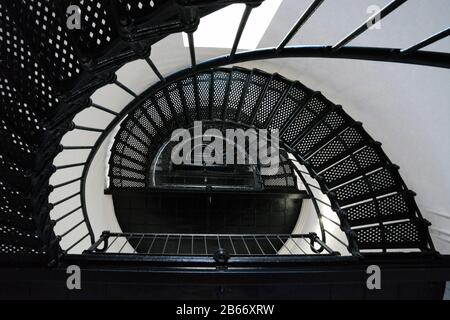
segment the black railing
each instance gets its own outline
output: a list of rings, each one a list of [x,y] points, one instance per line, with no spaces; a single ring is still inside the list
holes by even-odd
[[[191,67],[166,77],[161,74],[153,61],[148,57],[144,57],[161,82],[154,85],[149,92],[155,92],[163,87],[168,82],[173,82],[197,72],[226,65],[250,61],[279,58],[296,58],[305,57],[328,58],[356,59],[414,64],[446,68],[450,68],[450,54],[419,50],[450,35],[450,29],[448,28],[421,42],[404,49],[398,48],[348,47],[348,43],[367,30],[369,23],[373,21],[373,16],[335,45],[313,46],[288,46],[289,42],[293,37],[314,13],[320,10],[319,6],[325,1],[315,0],[287,34],[279,45],[275,47],[241,52],[237,52],[237,48],[248,19],[252,11],[252,7],[247,6],[243,16],[230,54],[199,63],[196,60],[193,32],[188,33],[189,44],[191,59]],[[95,242],[94,235],[88,217],[86,203],[86,181],[94,156],[107,137],[126,115],[139,105],[134,101],[119,112],[112,111],[106,107],[91,103],[91,107],[110,114],[115,117],[106,128],[90,128],[76,125],[72,127],[75,130],[96,132],[100,134],[95,144],[86,146],[63,146],[61,150],[90,150],[88,158],[85,162],[76,164],[66,164],[59,166],[59,170],[75,166],[83,166],[83,172],[81,177],[77,177],[53,186],[52,190],[81,181],[80,192],[73,197],[80,195],[81,206],[61,216],[55,224],[81,209],[84,217],[84,223],[88,230],[91,243]],[[406,0],[395,0],[374,16],[382,18],[400,7]],[[313,195],[312,189],[318,188],[305,182],[305,187],[308,189],[317,212],[319,216],[317,201],[329,205]],[[130,88],[116,80],[112,82],[138,100],[143,99],[135,94]],[[70,250],[87,237],[85,236],[80,240],[69,246]],[[60,204],[72,197],[66,197],[52,205]],[[325,240],[327,231],[323,230],[321,242]],[[350,243],[351,252],[355,252],[356,248]],[[346,232],[352,232],[349,228],[344,226]],[[316,173],[309,173],[314,177]]]
[[[323,242],[315,233],[305,234],[194,234],[157,234],[135,233],[116,233],[104,232],[100,238],[88,249],[86,253],[109,254],[132,254],[160,256],[208,256],[228,258],[235,256],[268,256],[291,255],[315,255],[319,251],[331,255],[340,255]],[[315,246],[319,246],[318,250]]]

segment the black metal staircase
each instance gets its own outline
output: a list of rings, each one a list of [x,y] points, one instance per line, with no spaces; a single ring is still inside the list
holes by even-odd
[[[411,192],[406,187],[398,172],[398,167],[394,166],[381,149],[381,144],[374,141],[364,130],[361,124],[354,121],[340,106],[336,106],[320,94],[316,93],[297,82],[292,82],[278,75],[271,75],[259,70],[248,70],[239,68],[201,72],[168,85],[156,92],[139,98],[133,110],[122,123],[111,151],[110,170],[110,193],[118,192],[124,187],[146,188],[149,181],[148,168],[142,165],[144,161],[151,162],[163,143],[170,139],[171,131],[166,128],[190,127],[194,120],[229,122],[243,127],[270,128],[281,130],[281,144],[292,153],[318,182],[322,190],[328,197],[350,242],[356,239],[357,247],[351,250],[379,249],[385,252],[390,249],[413,248],[427,251],[434,250],[427,229],[428,224],[420,215]],[[267,179],[286,179],[282,173]],[[188,119],[184,116],[196,108],[195,112]],[[218,101],[213,98],[222,93],[223,97]],[[221,118],[213,118],[212,114],[220,114]],[[163,105],[174,107],[163,109]]]
[[[148,1],[129,0],[107,1],[81,0],[0,0],[0,263],[16,265],[29,260],[54,266],[63,261],[103,259],[91,253],[82,257],[66,255],[86,238],[91,245],[100,244],[106,236],[96,239],[89,222],[85,196],[87,175],[96,153],[109,134],[123,121],[115,138],[109,163],[110,193],[119,192],[124,189],[144,189],[148,187],[148,164],[175,128],[190,128],[195,120],[246,128],[262,128],[279,129],[283,149],[295,158],[283,163],[283,172],[264,179],[264,188],[281,190],[296,188],[298,176],[319,213],[318,202],[331,206],[338,219],[334,222],[345,233],[349,250],[356,257],[402,251],[411,249],[425,255],[436,255],[428,230],[428,222],[422,217],[414,199],[415,194],[405,184],[399,173],[399,168],[390,162],[380,146],[365,130],[340,107],[298,82],[259,70],[223,67],[237,63],[266,59],[310,57],[371,60],[450,68],[450,53],[425,51],[420,49],[450,35],[448,28],[408,48],[379,48],[346,46],[349,42],[368,29],[367,21],[335,45],[313,46],[288,46],[289,42],[324,1],[313,1],[280,44],[272,48],[236,52],[250,13],[263,1],[259,0],[224,0],[206,1],[192,0]],[[202,17],[233,3],[246,3],[246,8],[230,54],[203,62],[197,62],[193,35]],[[192,66],[168,76],[162,75],[150,57],[151,47],[168,35],[180,32],[188,33]],[[117,79],[116,72],[126,63],[143,58],[161,81],[139,96]],[[116,112],[89,100],[95,90],[112,83],[135,99],[122,112]],[[92,128],[73,124],[74,116],[87,108],[94,108],[114,117],[106,128]],[[94,145],[62,146],[62,137],[71,130],[92,132],[99,135]],[[54,166],[53,161],[62,151],[89,151],[86,162]],[[69,5],[78,5],[83,13],[82,30],[69,30],[66,25],[66,10]],[[52,186],[49,181],[54,172],[74,167],[83,167],[82,175]],[[63,234],[55,235],[54,226],[76,212],[82,212],[83,220]],[[54,221],[50,217],[51,210],[71,199],[78,199],[80,204]],[[51,203],[48,196],[57,189],[79,183],[80,190]],[[86,230],[76,242],[63,249],[60,245],[61,238],[83,225]],[[381,19],[401,7],[405,0],[395,0],[380,12]],[[330,234],[322,228],[322,237],[308,236],[322,242]],[[319,192],[327,196],[327,202],[314,197]],[[310,185],[305,177],[316,181],[318,185]]]

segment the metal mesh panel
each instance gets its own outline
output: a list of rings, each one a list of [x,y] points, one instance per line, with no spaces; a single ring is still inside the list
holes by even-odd
[[[333,190],[336,195],[337,200],[343,205],[350,203],[354,203],[365,198],[375,195],[392,192],[401,187],[400,186],[397,174],[393,169],[387,168],[388,169],[383,169],[370,174],[358,180],[349,183],[334,190]]]
[[[145,163],[139,163],[135,160],[133,158],[133,160],[126,158],[121,155],[114,155],[111,159],[111,164],[115,164],[124,167],[126,167],[130,168],[134,170],[145,171]]]
[[[35,113],[42,117],[49,115],[55,109],[59,102],[54,93],[49,80],[49,76],[44,70],[38,61],[35,60],[36,56],[28,41],[23,37],[18,25],[10,15],[4,3],[0,3],[0,39],[5,45],[0,46],[0,51],[2,58],[9,62],[8,64],[4,63],[0,66],[1,75],[8,78],[3,82],[9,88],[4,88],[1,92],[4,97],[16,90],[22,98],[22,106],[28,105],[22,112],[30,114],[32,109]],[[16,1],[9,2],[20,6]],[[58,70],[54,65],[51,70]],[[54,57],[54,51],[51,56]],[[21,66],[16,68],[13,66]]]
[[[382,221],[390,221],[404,219],[413,218],[415,210],[412,205],[413,197],[408,193],[400,193],[373,200],[346,208],[345,211],[347,215],[349,223],[353,226],[366,225]]]
[[[32,166],[33,153],[35,150],[34,146],[32,146],[25,142],[23,138],[12,131],[10,126],[3,120],[0,120],[0,140],[2,143],[2,153],[15,160],[23,166],[29,167]]]
[[[167,99],[169,99],[172,104],[173,108],[175,111],[177,119],[180,124],[186,124],[187,122],[186,118],[185,117],[185,112],[182,100],[181,94],[176,83],[174,83],[168,86],[168,95]]]
[[[4,77],[0,74],[0,103],[2,107],[2,112],[4,119],[13,126],[17,133],[22,135],[26,135],[29,140],[36,141],[44,131],[42,124],[47,121],[43,119],[34,112],[32,107],[27,102],[23,100],[19,93],[13,85],[9,83],[8,79]]]
[[[292,164],[288,157],[287,152],[281,152],[279,160],[280,160],[278,171],[269,175],[262,175],[263,184],[266,189],[297,189],[297,181],[296,176],[292,168]]]
[[[314,169],[319,172],[336,162],[345,157],[346,153],[355,149],[361,147],[368,141],[366,133],[358,126],[351,127],[344,132],[340,134],[328,144],[311,156],[310,161]]]
[[[127,180],[127,178],[125,177],[118,177],[112,176],[112,185],[116,186],[116,187],[135,188],[144,188],[145,186],[145,182],[143,181],[135,181]]]
[[[297,151],[303,156],[315,150],[320,146],[323,141],[327,141],[331,137],[336,134],[336,131],[340,131],[347,125],[348,121],[348,117],[340,111],[334,111],[330,113],[309,133],[300,141],[296,148]]]
[[[189,78],[184,79],[181,81],[181,85],[183,93],[183,98],[185,102],[187,109],[186,115],[187,114],[189,118],[188,122],[190,123],[196,120],[197,118],[197,112],[196,108],[197,106],[197,102],[195,98],[195,93],[193,77],[189,77]]]
[[[145,176],[142,174],[132,171],[122,168],[117,167],[113,167],[111,171],[111,174],[116,177],[119,176],[123,177],[125,180],[130,179],[130,178],[135,180],[136,181],[140,181],[144,182],[145,180]]]
[[[412,216],[412,212],[414,212],[414,209],[411,204],[413,200],[411,194],[402,193],[401,194],[397,194],[383,198],[378,200],[378,205],[380,213],[384,218],[393,220],[394,219],[400,219],[405,218],[409,216]]]
[[[160,8],[165,1],[157,0],[146,1],[138,0],[116,0],[123,12],[125,12],[131,16],[137,18],[146,16],[150,13]]]
[[[350,156],[341,162],[323,172],[322,174],[328,186],[333,187],[364,173],[371,171],[386,164],[386,160],[381,157],[377,148],[373,146],[369,146]]]
[[[171,131],[177,127],[176,118],[172,111],[166,96],[165,95],[163,91],[159,91],[159,92],[155,94],[155,100],[159,113],[165,120],[165,128],[167,131]]]
[[[129,121],[131,122],[125,122],[123,128],[131,134],[138,138],[142,143],[146,145],[150,145],[152,140],[151,137],[145,129],[144,127],[139,124],[138,123]]]
[[[149,119],[147,116],[147,112],[144,110],[137,110],[130,121],[133,124],[141,126],[143,128],[141,131],[146,133],[146,135],[149,135],[152,139],[156,139],[154,138],[157,137],[158,133],[154,125]]]
[[[39,60],[40,65],[45,69],[46,75],[50,77],[53,82],[70,80],[78,76],[81,72],[80,64],[75,56],[74,48],[71,46],[69,37],[67,33],[67,28],[59,23],[57,19],[58,14],[55,7],[55,2],[50,0],[28,0],[26,5],[19,1],[8,1],[8,6],[15,15],[14,19],[26,40],[31,46],[31,52],[35,53],[40,53],[44,59]]]
[[[349,223],[353,226],[358,225],[370,224],[372,222],[377,220],[379,214],[378,213],[375,201],[371,201],[354,206],[345,209]]]
[[[143,112],[146,117],[150,119],[151,123],[155,124],[159,132],[166,132],[166,126],[157,106],[153,104],[154,103],[150,100],[149,100],[144,103],[143,108]]]
[[[377,226],[355,230],[357,237],[358,245],[360,249],[377,249],[400,248],[424,248],[423,241],[422,242],[423,236],[418,223],[410,221],[408,222],[390,224],[385,224],[383,227]]]
[[[63,9],[67,8],[71,4],[78,5],[82,13],[83,20],[82,23],[83,31],[76,33],[78,38],[77,45],[81,47],[82,51],[86,53],[101,52],[106,49],[117,36],[111,14],[108,14],[106,3],[94,0],[72,0],[70,1],[65,1]],[[70,31],[73,33],[76,31]]]
[[[249,123],[254,112],[265,85],[267,81],[267,77],[260,74],[255,71],[251,76],[249,86],[245,94],[244,100],[242,106],[241,114],[239,120],[245,123]]]
[[[290,116],[294,113],[296,109],[302,107],[308,95],[307,89],[297,84],[291,88],[288,95],[283,103],[279,109],[276,113],[273,119],[269,125],[269,128],[272,129],[278,128],[278,129],[282,128]]]
[[[15,162],[9,159],[5,155],[0,154],[0,172],[2,173],[1,178],[6,180],[13,186],[21,190],[29,190],[31,181],[30,180],[30,173]]]
[[[39,251],[40,244],[41,244],[37,236],[33,233],[29,233],[23,230],[18,229],[10,226],[0,225],[0,243],[8,245],[12,245],[17,248],[17,247],[25,247],[33,248]]]
[[[131,148],[124,143],[120,141],[116,141],[114,148],[116,151],[117,152],[124,154],[131,158],[136,159],[137,162],[145,163],[147,161],[146,160],[145,156],[141,153]]]
[[[318,97],[314,97],[309,100],[305,107],[301,111],[283,134],[282,138],[286,143],[291,144],[298,137],[305,133],[305,132],[315,121],[319,119],[321,115],[329,106],[324,100]]]
[[[198,105],[199,111],[200,119],[210,119],[210,102],[211,96],[210,98],[211,93],[212,87],[211,88],[212,75],[207,73],[203,73],[196,76],[198,89],[199,101],[199,107]]]
[[[231,83],[227,103],[224,110],[225,114],[225,120],[235,120],[238,110],[239,105],[241,101],[244,91],[245,93],[245,88],[246,80],[249,75],[240,71],[233,71],[231,75]]]
[[[386,233],[386,241],[389,246],[397,246],[420,247],[421,240],[422,238],[421,233],[417,224],[411,221],[409,222],[394,224],[389,224],[385,225]]]
[[[276,105],[281,98],[284,92],[288,86],[287,82],[275,76],[269,84],[268,88],[259,108],[256,116],[256,120],[255,124],[259,127],[263,127],[266,121]]]
[[[232,73],[220,71],[213,72],[213,98],[212,96],[213,105],[211,106],[212,112],[211,118],[216,119],[221,119],[223,115],[223,107],[225,102],[227,91],[227,87]]]

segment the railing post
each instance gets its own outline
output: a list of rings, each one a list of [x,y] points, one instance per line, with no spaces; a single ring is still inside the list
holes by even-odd
[[[104,231],[98,240],[89,247],[85,252],[86,253],[104,252],[107,250],[109,241],[109,238],[111,234],[110,231]],[[101,243],[104,243],[104,247],[101,249],[98,248]]]
[[[244,30],[251,12],[253,9],[253,7],[249,5],[246,5],[245,9],[240,22],[235,38],[230,55],[230,60],[232,60],[233,59],[235,55],[240,41]]]

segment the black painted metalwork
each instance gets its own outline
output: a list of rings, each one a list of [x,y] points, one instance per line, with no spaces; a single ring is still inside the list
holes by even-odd
[[[195,50],[194,37],[192,32],[188,33],[189,51],[190,51],[191,63],[192,68],[195,69],[196,67],[197,62],[196,61],[196,55]]]
[[[280,51],[283,50],[292,39],[298,32],[300,29],[309,19],[320,6],[324,1],[325,0],[314,0],[311,4],[307,9],[300,17],[288,33],[278,46],[276,51]]]
[[[185,233],[181,234],[172,234],[122,233],[116,233],[104,232],[98,241],[91,246],[86,252],[92,254],[96,253],[105,254],[120,254],[131,255],[138,254],[144,256],[157,256],[161,257],[168,256],[174,257],[179,256],[187,257],[189,256],[213,256],[221,250],[225,250],[229,254],[229,258],[224,263],[231,257],[247,256],[264,256],[264,257],[288,255],[314,255],[317,250],[313,249],[316,242],[320,247],[321,251],[325,250],[326,254],[331,255],[340,255],[329,247],[314,233],[306,234],[189,234]],[[125,244],[132,241],[134,238],[136,245],[124,252]],[[111,245],[117,242],[116,249]],[[308,248],[312,248],[308,253]],[[124,239],[124,241],[117,240]]]
[[[194,75],[195,90],[204,82],[194,71],[201,72],[231,64],[263,59],[313,57],[391,62],[450,68],[450,54],[418,50],[448,36],[449,28],[417,44],[405,49],[393,48],[349,47],[345,45],[367,29],[374,16],[334,46],[285,46],[323,1],[314,1],[278,47],[236,53],[236,48],[228,55],[200,63],[196,62],[193,34],[201,17],[232,3],[246,3],[247,7],[238,35],[242,34],[251,7],[259,5],[262,1],[181,1],[159,2],[156,7],[150,6],[136,7],[130,0],[111,5],[82,3],[88,23],[87,29],[70,31],[65,28],[68,0],[54,2],[41,0],[27,6],[21,3],[2,0],[0,4],[1,40],[7,44],[1,46],[0,86],[2,110],[0,132],[1,151],[0,162],[2,172],[0,208],[6,214],[0,218],[1,252],[47,255],[49,261],[56,262],[63,253],[53,229],[55,221],[50,221],[49,212],[52,207],[80,195],[81,208],[88,233],[65,250],[70,251],[87,238],[95,242],[88,218],[85,198],[86,180],[93,158],[106,137],[125,116],[141,105],[143,97],[162,89],[170,93],[167,83],[181,90],[184,85],[177,82]],[[356,238],[360,249],[377,247],[381,242],[384,253],[393,244],[390,235],[406,229],[419,238],[409,239],[403,245],[433,250],[426,223],[420,215],[412,195],[386,157],[375,148],[372,141],[356,123],[348,123],[346,128],[331,128],[324,113],[302,136],[295,137],[295,142],[313,143],[312,150],[296,151],[297,146],[285,146],[288,151],[297,153],[297,159],[320,184],[319,188],[328,195],[352,247]],[[170,34],[181,31],[189,33],[192,67],[165,78],[159,72],[149,57],[151,45]],[[161,81],[139,98],[132,90],[116,80],[114,73],[127,62],[144,58]],[[82,176],[53,186],[49,186],[49,179],[55,170],[52,161],[58,153],[64,151],[90,150],[86,163],[60,165],[60,170],[84,164]],[[137,99],[119,113],[92,103],[88,97],[97,89],[112,82]],[[116,117],[105,129],[71,125],[73,117],[86,107],[92,107]],[[101,133],[93,146],[61,146],[61,137],[70,129]],[[374,161],[369,168],[361,168],[345,176],[337,176],[338,160],[356,164],[369,155]],[[81,181],[80,192],[69,196],[51,205],[48,200],[49,192]],[[403,202],[402,212],[396,212],[390,218],[407,218],[411,221],[384,225],[390,201]],[[359,177],[360,188],[370,188],[370,193],[345,197],[350,179]],[[375,218],[368,215],[361,219],[358,214],[371,206],[382,220],[370,229],[361,227]],[[395,0],[375,15],[382,18],[399,8],[405,0]],[[191,115],[187,101],[182,101],[182,113],[176,117],[178,127],[182,118],[189,123]],[[324,158],[325,150],[340,143],[346,146],[345,152]],[[277,110],[283,110],[285,96],[268,114],[267,125],[277,119]],[[396,181],[380,191],[375,181],[380,178]],[[333,132],[317,141],[311,139],[319,128]],[[245,100],[240,99],[239,110],[231,121],[241,122]],[[272,77],[263,88],[260,101],[271,89]],[[231,73],[225,91],[227,96],[233,92]],[[246,92],[254,84],[247,73]],[[349,133],[362,139],[349,144]],[[252,121],[264,116],[255,112],[249,115]],[[230,110],[222,110],[222,119],[226,119]],[[381,193],[393,190],[398,194],[387,196]],[[201,102],[201,94],[196,91],[195,100]],[[79,208],[62,216],[59,220],[68,217]],[[18,106],[26,111],[19,115],[16,111]],[[209,118],[214,114],[212,106],[208,111]],[[357,200],[365,200],[363,204],[353,204]],[[211,84],[215,83],[215,76],[210,76]],[[196,109],[196,117],[201,116],[200,109]],[[210,102],[214,93],[211,85]],[[177,111],[171,104],[170,112]],[[234,47],[240,42],[237,36]],[[283,126],[285,132],[291,126]],[[159,135],[165,129],[158,128]],[[315,202],[324,202],[313,197]]]
[[[408,48],[402,49],[401,52],[403,54],[409,54],[432,44],[436,42],[449,36],[450,36],[450,27],[438,33],[437,33],[430,37]]]
[[[247,23],[249,17],[253,9],[253,7],[249,5],[247,5],[245,9],[238,28],[232,48],[230,55],[230,59],[234,59],[233,58],[236,52],[244,30]]]
[[[361,250],[378,249],[384,252],[399,247],[434,251],[433,246],[426,230],[427,223],[415,207],[405,208],[409,222],[401,222],[395,214],[388,218],[376,221],[381,229],[372,226],[373,222],[369,219],[364,226],[352,226],[348,221],[345,208],[374,197],[384,197],[392,193],[402,193],[407,189],[397,172],[379,146],[374,150],[368,147],[357,151],[373,141],[362,128],[344,112],[340,106],[335,106],[319,93],[314,93],[300,84],[291,82],[277,75],[270,75],[258,70],[251,71],[240,68],[210,70],[204,73],[230,73],[231,84],[222,83],[224,87],[231,86],[230,95],[239,87],[249,89],[248,76],[255,74],[266,78],[260,96],[254,97],[257,101],[255,110],[252,117],[256,124],[277,128],[266,123],[268,119],[274,119],[287,99],[292,99],[300,87],[306,99],[297,100],[298,112],[278,123],[278,127],[283,127],[285,123],[289,123],[280,136],[285,148],[296,157],[298,162],[305,166],[312,177],[318,181],[319,185],[314,187],[326,194],[331,202],[331,206],[338,216],[340,226],[347,236],[347,243],[322,226],[322,242],[327,234],[349,249],[352,254],[359,255]],[[138,159],[132,154],[139,149],[128,147],[132,152],[121,151],[123,142],[128,140],[134,135],[128,131],[124,136],[119,130],[120,141],[112,149],[112,160],[110,164],[111,190],[119,190],[125,186],[138,188],[146,186],[146,171],[132,169],[134,165],[119,166],[121,154],[127,154],[127,159]],[[139,118],[136,114],[145,114],[151,117],[152,112],[143,112],[139,107],[153,108],[147,101],[155,102],[155,97],[162,88],[157,87],[145,93],[126,111],[127,117],[122,123],[122,128],[131,127]],[[177,78],[178,85],[171,88],[180,88],[180,95],[195,96],[194,91],[200,91],[204,81],[210,85],[210,79],[216,79],[216,76],[205,78],[201,71],[185,78]],[[341,134],[346,140],[344,150],[352,150],[350,154],[341,154],[334,151],[320,155],[338,139]],[[321,213],[317,203],[324,202],[317,198],[301,172],[296,170],[314,202],[315,209],[321,222]],[[404,207],[403,198],[395,198],[385,204],[385,214],[390,214],[393,206]],[[401,241],[385,239],[391,233],[390,228],[405,231]],[[210,106],[195,103],[197,115],[209,115],[202,108],[210,110]],[[316,163],[324,157],[331,160],[323,170],[316,170]],[[367,207],[365,215],[380,217],[378,207]],[[234,113],[225,112],[223,120],[234,124]],[[343,166],[341,162],[349,156],[355,159],[354,163]],[[158,146],[145,145],[145,149],[156,153]],[[351,145],[355,141],[362,146],[354,150]],[[250,127],[251,123],[240,122],[236,125]],[[151,159],[152,155],[143,153],[144,159]],[[174,122],[175,114],[165,120]],[[387,221],[397,222],[385,228]],[[165,86],[171,86],[170,76]],[[223,105],[224,110],[230,109],[229,105]],[[239,91],[241,95],[245,96],[246,91]],[[152,125],[161,127],[153,120]],[[195,108],[188,104],[184,108]],[[167,121],[164,126],[172,126]],[[140,178],[135,177],[140,172]],[[271,103],[267,103],[269,96]],[[129,174],[134,177],[128,179]],[[229,100],[224,98],[227,104]]]

